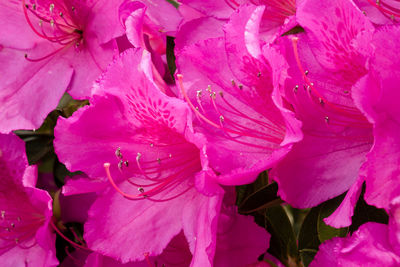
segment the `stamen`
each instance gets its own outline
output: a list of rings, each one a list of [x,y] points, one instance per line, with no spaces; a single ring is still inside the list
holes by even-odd
[[[50,224],[55,231],[66,241],[76,248],[82,249],[88,251],[93,251],[85,246],[80,245],[75,242],[71,240],[62,233],[54,223],[53,220],[50,220]]]
[[[65,13],[61,11],[59,13],[59,17],[54,14],[55,8],[54,2],[49,5],[49,9],[51,16],[50,18],[48,14],[41,15],[37,10],[36,4],[32,4],[32,9],[27,3],[26,5],[26,0],[22,0],[23,11],[26,21],[33,32],[38,36],[47,40],[51,42],[60,44],[62,47],[42,57],[38,58],[29,58],[27,54],[25,57],[28,61],[35,62],[41,61],[53,56],[57,53],[61,52],[65,48],[69,48],[75,44],[79,44],[80,41],[83,37],[83,31],[76,26],[69,23],[65,17]],[[38,19],[38,25],[40,29],[39,31],[33,21],[28,14]],[[44,23],[48,23],[48,27],[44,27]],[[48,33],[50,29],[53,33]],[[60,7],[62,10],[63,8],[61,5]]]
[[[122,156],[121,149],[122,148],[118,147],[115,152],[115,154],[118,158],[122,159]]]
[[[110,168],[110,163],[104,163],[104,167],[106,172],[107,177],[109,181],[116,191],[126,198],[134,200],[143,198],[143,196],[137,195],[132,195],[124,193],[115,183],[112,177],[111,176],[109,168]]]
[[[383,13],[383,14],[388,16],[393,20],[396,18],[394,17],[400,18],[400,10],[383,2],[384,1],[376,0],[375,2],[372,0],[368,0],[369,3],[374,6]]]
[[[146,260],[146,264],[147,262],[148,267],[153,267],[153,265],[150,260],[149,255],[149,253],[147,252],[145,253],[144,254]]]
[[[329,107],[333,109],[334,111],[351,118],[358,120],[365,120],[364,116],[355,108],[353,107],[347,107],[339,104],[335,104],[330,102],[323,96],[319,93],[319,91],[314,88],[314,84],[310,81],[308,77],[307,78],[308,71],[304,71],[303,67],[301,63],[298,51],[297,42],[298,44],[298,37],[293,37],[292,40],[293,49],[296,62],[299,69],[302,74],[303,72],[303,78],[306,84],[304,88],[310,90],[308,91],[309,95],[312,91],[318,98],[321,105],[323,103],[325,104]],[[310,98],[312,99],[312,97],[310,94]]]
[[[250,142],[244,142],[237,140],[237,137],[242,137],[242,136],[251,137],[268,141],[274,143],[279,143],[283,140],[279,137],[279,138],[272,136],[266,136],[265,133],[260,132],[260,135],[254,134],[256,131],[245,126],[237,124],[235,121],[229,120],[230,125],[238,130],[233,129],[230,126],[229,128],[222,124],[222,121],[227,121],[226,116],[223,116],[218,107],[215,100],[216,98],[216,93],[211,91],[210,94],[210,100],[214,108],[218,113],[219,119],[218,124],[213,122],[209,119],[197,109],[194,106],[183,87],[183,77],[181,74],[177,74],[178,86],[180,89],[184,98],[191,108],[194,111],[198,118],[202,119],[203,121],[216,128],[221,129],[226,136],[233,141],[255,147],[261,147]],[[230,134],[239,135],[236,137],[232,137]],[[220,97],[226,102],[227,102],[224,97]],[[283,131],[278,131],[280,136]],[[255,122],[257,121],[250,118],[250,120]],[[273,126],[263,126],[269,128]],[[248,117],[243,114],[246,118]],[[267,148],[266,146],[262,148]],[[237,115],[241,113],[235,114]],[[223,120],[220,119],[223,118]]]

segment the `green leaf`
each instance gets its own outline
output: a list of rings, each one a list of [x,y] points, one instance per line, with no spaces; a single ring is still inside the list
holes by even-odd
[[[338,236],[342,237],[347,235],[348,231],[348,228],[343,228],[337,229],[330,226],[326,225],[323,219],[327,217],[334,212],[341,203],[345,195],[345,192],[344,194],[320,204],[320,205],[311,209],[305,219],[301,227],[299,234],[298,241],[300,254],[303,262],[305,266],[308,266],[313,259],[318,250],[319,245],[323,242],[334,237]]]
[[[68,93],[65,93],[59,103],[57,110],[60,114],[62,116],[66,118],[70,117],[76,111],[80,108],[84,106],[89,105],[89,101],[87,100],[76,100],[71,97]]]
[[[282,204],[282,200],[277,196],[278,187],[277,183],[273,183],[265,185],[253,193],[252,193],[244,199],[239,207],[239,212],[246,214],[254,212],[263,209]]]
[[[300,262],[296,238],[292,225],[287,214],[285,210],[282,206],[275,206],[267,209],[265,214],[267,223],[267,229],[271,234],[270,248],[269,248],[268,252],[277,257],[281,261],[286,264],[295,262],[296,263]]]
[[[352,224],[349,229],[351,233],[355,231],[363,224],[367,222],[376,222],[386,224],[388,224],[389,219],[388,215],[384,209],[379,209],[373,206],[367,204],[365,200],[364,201],[365,183],[363,186],[362,192],[358,201],[355,208],[354,214],[352,218]]]
[[[259,189],[269,184],[267,171],[264,171],[259,174],[257,178],[253,183],[245,185],[237,186],[236,187],[237,198],[236,199],[236,206],[240,206],[245,199],[250,195],[255,192]]]
[[[83,173],[78,171],[76,172],[70,172],[63,163],[61,163],[57,158],[54,162],[53,168],[53,172],[55,180],[56,183],[58,187],[62,187],[63,186],[65,182],[64,181],[66,177],[67,176],[71,177],[80,174],[82,174]]]
[[[330,226],[326,224],[323,220],[325,218],[331,215],[339,206],[343,200],[345,195],[346,194],[342,194],[342,195],[333,199],[327,201],[321,204],[321,207],[319,212],[318,225],[318,236],[321,243],[334,237],[343,237],[347,235],[348,231],[348,227],[340,228],[338,229]]]
[[[303,28],[300,26],[295,26],[295,27],[286,32],[282,34],[282,36],[293,35],[299,33],[301,33],[305,31],[304,28]]]
[[[165,0],[168,2],[172,4],[175,8],[179,8],[180,4],[176,1],[172,0]]]
[[[175,38],[170,36],[167,36],[167,40],[166,55],[168,68],[170,72],[172,78],[174,81],[174,76],[176,69],[176,64],[175,62],[176,58],[174,53],[175,41],[174,43]]]
[[[36,134],[38,135],[27,135],[23,136],[23,138],[26,144],[26,152],[29,164],[32,165],[37,163],[50,154],[53,153],[54,148],[53,147],[53,136]]]
[[[320,242],[317,229],[318,225],[320,206],[310,209],[308,214],[305,218],[299,233],[298,242],[299,251],[301,256],[302,261],[305,266],[308,266],[313,259],[318,250]]]

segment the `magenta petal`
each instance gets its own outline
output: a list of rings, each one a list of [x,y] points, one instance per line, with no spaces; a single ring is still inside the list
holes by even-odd
[[[123,0],[95,0],[90,2],[94,3],[91,7],[92,16],[89,23],[88,27],[90,31],[96,34],[99,40],[99,43],[104,44],[117,37],[123,35],[124,30],[118,18],[118,9]]]
[[[322,138],[305,136],[301,143],[295,144],[292,150],[288,156],[280,162],[279,166],[275,170],[277,173],[276,180],[279,185],[279,195],[286,201],[294,206],[302,208],[314,206],[324,201],[339,195],[349,189],[352,184],[357,180],[359,168],[360,168],[365,159],[365,155],[369,149],[369,145],[354,146],[352,142],[344,143],[340,140],[327,142]],[[346,164],[342,164],[343,158],[346,158]]]
[[[394,251],[399,255],[400,255],[400,197],[396,197],[396,198],[392,200],[389,211],[389,232],[390,234],[389,239]]]
[[[85,225],[85,238],[90,248],[96,251],[119,260],[124,263],[134,260],[144,260],[144,253],[155,255],[161,254],[163,250],[172,238],[180,232],[182,228],[182,210],[178,208],[184,203],[193,203],[191,198],[195,198],[198,193],[193,189],[182,196],[168,201],[155,202],[151,200],[140,200],[136,201],[128,200],[123,197],[113,189],[111,188],[98,197],[92,206],[89,211],[89,218]],[[131,186],[129,182],[125,181],[118,185],[122,190],[130,192]]]
[[[30,264],[33,266],[44,266],[55,267],[59,265],[54,253],[53,257],[49,257],[49,252],[41,247],[37,245],[29,249],[27,249],[16,247],[8,251],[0,256],[1,261],[4,266],[27,266],[24,264]]]
[[[247,53],[256,58],[259,58],[261,55],[261,46],[259,38],[259,29],[261,21],[265,8],[264,6],[259,6],[249,5],[247,6],[242,6],[234,13],[232,15],[229,22],[225,25],[224,30],[226,34],[227,43],[226,48],[228,54],[228,58],[236,63],[243,63],[240,58],[235,60],[234,54],[239,54]],[[242,68],[241,66],[237,66],[234,63],[234,67]]]
[[[366,223],[359,228],[352,236],[344,238],[334,238],[325,242],[320,246],[319,251],[310,265],[310,267],[325,266],[347,266],[351,267],[366,266],[388,266],[392,267],[399,266],[400,262],[400,257],[393,252],[388,238],[389,234],[387,225],[375,223]]]
[[[213,260],[215,253],[216,247],[217,231],[218,219],[222,202],[223,194],[219,194],[212,197],[207,197],[197,194],[192,196],[189,203],[184,208],[182,216],[184,233],[187,239],[193,256],[192,261],[190,266],[213,266]]]
[[[83,171],[90,177],[103,182],[106,175],[109,180],[108,188],[101,192],[89,211],[88,219],[85,225],[85,239],[89,247],[97,252],[126,263],[135,260],[143,260],[147,253],[153,257],[160,255],[174,237],[185,228],[189,228],[188,235],[198,235],[199,248],[196,254],[199,262],[211,262],[214,254],[215,238],[214,230],[204,226],[216,224],[221,194],[221,189],[214,182],[205,151],[206,139],[198,133],[194,133],[191,124],[191,113],[186,103],[179,99],[166,96],[159,89],[153,80],[150,54],[142,49],[125,50],[95,85],[89,106],[79,110],[71,117],[65,120],[60,120],[55,130],[55,147],[60,159],[64,161],[68,168]],[[204,195],[196,190],[195,177],[198,173],[201,178],[204,186],[198,186],[204,191]],[[187,209],[192,209],[191,214],[198,213],[203,215],[195,215],[185,218]],[[209,252],[202,252],[206,247],[210,247]],[[71,134],[76,137],[70,139]]]
[[[397,100],[400,96],[398,86],[400,79],[400,75],[398,53],[400,46],[395,40],[400,37],[400,28],[392,26],[390,27],[381,27],[374,35],[372,44],[375,48],[375,52],[370,62],[370,73],[361,79],[354,87],[353,97],[360,108],[374,126],[374,144],[370,152],[367,156],[367,160],[363,167],[366,172],[366,189],[365,198],[367,202],[380,208],[388,208],[392,199],[399,195],[400,189],[398,181],[399,177],[399,160],[400,144],[398,136],[400,119],[400,113]]]
[[[76,53],[68,53],[70,54],[65,56],[70,58],[70,64],[74,69],[74,74],[71,80],[68,91],[69,94],[76,99],[86,99],[90,96],[93,83],[113,60],[114,52],[114,45],[112,42],[105,44],[100,44],[97,38],[92,38],[87,40],[86,45],[86,49],[80,52],[77,57]]]
[[[303,140],[295,144],[287,156],[272,173],[279,185],[279,193],[284,200],[297,207],[310,207],[341,194],[350,188],[357,179],[359,175],[360,168],[365,160],[365,156],[371,147],[373,138],[371,125],[353,101],[351,93],[352,87],[367,71],[366,67],[367,57],[359,47],[354,44],[360,34],[365,34],[365,40],[371,40],[373,26],[351,1],[347,0],[318,2],[313,0],[306,0],[300,3],[296,17],[306,32],[292,39],[280,39],[289,64],[288,77],[284,89],[277,93],[283,98],[287,111],[291,110],[302,123]],[[326,10],[321,17],[320,8]],[[343,22],[350,23],[348,28]]]
[[[233,14],[230,21],[224,28],[226,34],[225,38],[211,38],[187,45],[177,54],[177,66],[183,77],[182,95],[184,92],[198,118],[196,129],[202,132],[206,137],[208,142],[207,151],[210,161],[210,166],[220,174],[217,178],[218,182],[225,185],[245,184],[254,180],[259,172],[272,167],[290,150],[291,144],[286,138],[294,140],[301,138],[299,131],[299,124],[291,115],[292,121],[284,121],[281,112],[274,104],[280,101],[273,96],[274,85],[278,86],[282,81],[277,73],[285,71],[284,58],[278,53],[274,53],[267,48],[262,50],[258,38],[258,25],[264,8],[253,6],[243,6]],[[286,133],[286,124],[292,124],[290,128]],[[271,64],[277,67],[272,71]],[[270,60],[275,62],[270,64]]]
[[[296,16],[298,22],[301,26],[305,27],[307,32],[310,32],[310,42],[313,47],[313,52],[319,56],[315,57],[324,68],[331,70],[345,69],[350,72],[355,72],[360,71],[352,69],[354,65],[359,64],[363,60],[349,43],[358,34],[364,31],[374,31],[373,25],[370,22],[351,0],[328,0],[324,1],[314,0],[305,0],[298,6]],[[352,65],[342,64],[350,61]],[[321,18],[321,10],[324,10]]]
[[[1,168],[0,173],[11,173],[16,182],[25,186],[30,187],[35,187],[37,177],[37,173],[30,171],[37,168],[32,166],[28,168],[28,161],[26,157],[25,148],[25,142],[19,138],[14,134],[0,134],[0,154]]]
[[[229,1],[224,1],[216,0],[218,1],[191,0],[181,0],[180,2],[189,6],[208,16],[210,16],[218,18],[228,18],[233,11],[233,8],[230,6]]]
[[[222,29],[223,23],[224,22],[211,17],[201,17],[203,18],[198,18],[190,21],[182,25],[179,30],[176,36],[175,43],[175,50],[177,54],[185,47],[194,44],[199,41],[211,38],[223,37],[224,33]]]
[[[100,192],[104,189],[109,185],[109,182],[96,179],[89,179],[87,176],[83,175],[81,176],[76,176],[67,180],[65,184],[62,188],[62,194],[66,196],[81,194],[91,193],[96,192]]]
[[[159,141],[172,142],[170,134],[178,139],[184,139],[184,135],[191,131],[187,124],[190,120],[191,115],[186,103],[178,99],[168,97],[162,94],[151,79],[151,67],[149,54],[145,51],[132,49],[123,53],[120,60],[115,63],[104,76],[94,92],[94,96],[91,100],[91,106],[80,109],[68,120],[60,119],[55,130],[55,147],[57,154],[70,170],[81,170],[91,177],[99,178],[106,176],[102,165],[107,162],[114,163],[119,160],[115,157],[116,148],[120,147],[126,158],[132,160],[133,165],[138,152],[151,148],[150,144]],[[71,150],[77,147],[87,152],[79,155],[71,156]],[[171,152],[168,146],[162,146],[166,159]],[[136,66],[136,72],[125,66]],[[80,138],[68,138],[72,134]],[[147,145],[143,142],[146,138]],[[144,108],[147,104],[150,108]]]
[[[2,1],[0,4],[0,23],[7,26],[2,29],[2,33],[0,37],[0,50],[2,54],[6,51],[1,51],[3,47],[10,47],[16,49],[29,49],[33,47],[37,41],[37,37],[31,29],[27,25],[24,15],[22,11],[22,3],[19,1]],[[13,36],[12,40],[9,36]],[[2,80],[4,77],[2,75]]]
[[[359,176],[355,183],[351,186],[345,197],[339,207],[328,217],[324,219],[325,223],[333,227],[338,228],[350,226],[352,222],[352,217],[354,213],[354,209],[361,193],[363,183],[366,179],[362,176]]]
[[[0,237],[0,258],[2,263],[6,266],[22,266],[27,265],[50,266],[57,266],[58,262],[55,255],[55,236],[49,225],[52,218],[52,200],[48,192],[32,187],[36,179],[37,173],[26,169],[32,169],[28,165],[25,153],[24,142],[15,135],[11,134],[6,135],[0,134]],[[26,177],[30,175],[34,177]]]
[[[33,65],[24,58],[24,52],[10,49],[6,47],[0,52],[0,67],[2,70],[2,78],[0,84],[0,119],[2,122],[0,128],[0,132],[6,133],[16,129],[34,129],[39,128],[47,114],[56,107],[72,77],[73,69],[62,60],[56,61],[55,59],[45,60],[37,63]],[[36,50],[45,51],[52,48],[48,46],[42,46],[39,44]]]
[[[9,132],[16,129],[34,129],[39,127],[49,112],[56,108],[58,102],[67,88],[74,98],[87,98],[90,94],[91,86],[93,82],[112,59],[114,50],[111,41],[103,45],[98,40],[99,36],[106,32],[103,27],[99,33],[96,28],[99,24],[108,25],[107,30],[118,28],[122,29],[117,16],[112,19],[115,23],[110,27],[109,14],[118,11],[118,3],[114,1],[107,1],[73,2],[64,0],[53,3],[49,1],[25,1],[10,1],[1,5],[2,11],[10,14],[1,13],[0,20],[4,20],[7,30],[2,35],[0,42],[0,61],[2,72],[2,78],[0,84],[0,118],[3,123],[0,128],[0,132]],[[101,16],[102,23],[97,22],[95,27],[91,22]],[[109,3],[108,7],[103,6],[105,2]],[[50,4],[54,5],[50,11]]]
[[[259,226],[254,222],[254,218],[250,216],[238,215],[235,207],[230,207],[225,210],[225,213],[223,208],[219,221],[218,230],[218,238],[217,249],[214,264],[219,267],[240,266],[244,266],[256,261],[259,256],[266,252],[269,242],[270,236],[265,229]]]
[[[139,48],[139,47],[146,48],[144,41],[143,36],[143,26],[145,14],[147,8],[142,2],[134,1],[136,2],[129,1],[125,1],[120,7],[119,14],[121,20],[123,21],[126,28],[126,35],[128,39],[133,46]]]
[[[166,1],[141,0],[147,7],[146,13],[149,19],[160,28],[160,32],[166,33],[171,36],[174,36],[174,34],[182,20],[182,17],[177,8],[174,7],[170,2]],[[161,9],[164,12],[160,12]]]

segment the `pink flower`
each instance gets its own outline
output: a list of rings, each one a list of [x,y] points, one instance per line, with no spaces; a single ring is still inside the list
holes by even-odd
[[[351,0],[325,1],[306,0],[298,7],[296,16],[297,20],[306,32],[290,39],[281,40],[290,66],[288,73],[291,77],[286,81],[285,90],[281,92],[283,99],[288,102],[287,109],[292,110],[303,123],[304,139],[293,146],[292,150],[273,172],[275,178],[279,185],[279,194],[286,201],[294,206],[303,208],[314,206],[326,200],[334,197],[346,191],[355,183],[355,187],[350,192],[353,196],[346,199],[354,204],[362,184],[357,181],[360,168],[372,144],[372,129],[371,125],[355,105],[351,96],[351,87],[368,71],[365,66],[366,59],[361,50],[353,44],[361,33],[370,34],[374,29],[372,25]],[[346,216],[351,216],[352,208],[345,210]],[[338,217],[336,222],[341,223]]]
[[[92,83],[112,59],[113,55],[113,44],[109,41],[116,37],[123,34],[123,30],[118,20],[118,12],[119,0],[113,1],[98,0],[92,1],[59,0],[55,1],[44,0],[40,1],[30,0],[19,1],[13,0],[0,3],[0,21],[5,27],[0,39],[0,59],[2,71],[2,78],[0,84],[0,118],[2,122],[0,132],[8,132],[15,129],[27,129],[38,128],[49,112],[56,107],[59,100],[66,90],[75,98],[85,98],[89,96]]]
[[[177,61],[178,71],[183,74],[183,78],[178,78],[182,95],[190,105],[197,118],[196,128],[206,136],[208,141],[207,151],[210,161],[210,166],[221,175],[217,177],[219,182],[226,185],[243,184],[253,181],[261,171],[272,167],[289,151],[291,146],[285,144],[298,141],[301,137],[299,122],[287,111],[284,115],[275,105],[281,106],[282,103],[277,102],[273,92],[274,85],[279,87],[282,77],[279,75],[285,71],[285,61],[276,51],[268,46],[264,46],[262,51],[258,37],[258,26],[264,10],[263,7],[249,6],[244,6],[232,15],[230,22],[225,27],[226,39],[222,37],[198,41],[183,48],[177,55]],[[283,117],[287,117],[287,126]],[[274,64],[275,71],[271,71]],[[185,40],[182,36],[179,40]]]
[[[36,181],[36,168],[28,165],[25,153],[25,143],[13,134],[6,135],[0,134],[0,259],[3,266],[57,266],[58,264],[55,253],[55,236],[51,231],[50,225],[52,217],[52,199],[46,191],[34,188]]]
[[[89,247],[95,251],[123,262],[143,260],[147,252],[150,256],[160,255],[173,237],[183,230],[193,254],[192,265],[210,266],[214,258],[216,232],[223,191],[214,181],[214,175],[208,167],[208,160],[204,150],[205,138],[192,132],[190,108],[181,100],[165,96],[155,84],[152,77],[150,53],[139,49],[132,49],[124,52],[102,77],[100,83],[95,86],[89,106],[79,110],[69,119],[60,120],[55,130],[55,148],[59,157],[70,170],[82,170],[91,178],[86,182],[97,181],[109,184],[105,190],[99,190],[97,198],[89,211],[88,219],[85,225],[85,239]]]
[[[400,47],[397,41],[400,36],[400,28],[396,26],[386,26],[377,30],[370,42],[360,41],[362,46],[371,44],[375,51],[367,50],[368,56],[372,54],[369,64],[369,73],[358,82],[353,90],[353,95],[356,102],[368,119],[373,124],[374,142],[373,146],[367,157],[367,161],[363,166],[366,183],[365,199],[370,204],[382,208],[388,209],[390,202],[400,194],[399,178],[400,170],[399,166],[400,158],[400,140],[398,134],[400,130],[400,111],[397,100],[400,96],[398,88],[400,80],[400,70],[399,66],[400,62],[398,52]]]

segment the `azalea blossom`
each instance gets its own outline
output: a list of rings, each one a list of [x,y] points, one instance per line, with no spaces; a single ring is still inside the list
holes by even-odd
[[[1,133],[0,138],[0,250],[0,260],[4,266],[57,266],[58,262],[55,252],[55,234],[51,231],[52,209],[52,199],[46,191],[34,188],[37,176],[35,167],[28,165],[25,153],[25,146],[23,141],[13,134],[5,135]]]
[[[285,71],[285,60],[273,49],[265,45],[262,51],[258,37],[258,27],[264,11],[264,7],[244,6],[232,16],[230,21],[224,28],[227,37],[213,38],[199,41],[182,47],[177,56],[178,71],[182,76],[177,75],[182,96],[190,105],[197,118],[196,129],[202,132],[207,138],[208,142],[207,151],[210,161],[210,166],[220,174],[217,178],[219,182],[227,185],[244,184],[253,181],[259,173],[271,167],[289,151],[291,146],[286,144],[301,139],[300,126],[299,122],[287,112],[282,114],[278,106],[283,104],[275,101],[273,90],[275,84],[278,88],[281,81],[280,73]],[[283,116],[287,116],[287,125]],[[276,68],[273,72],[272,63]],[[184,40],[182,36],[179,40]]]
[[[118,8],[121,0],[106,1],[102,0],[90,1],[72,1],[68,0],[58,1],[13,0],[0,3],[0,21],[3,25],[7,25],[0,38],[0,59],[2,71],[2,77],[0,83],[0,118],[2,122],[0,132],[9,132],[16,129],[37,129],[49,112],[55,108],[62,95],[67,91],[75,98],[85,98],[89,96],[92,83],[113,59],[114,46],[111,40],[116,37],[123,34],[123,29],[118,19]]]
[[[192,131],[190,109],[184,101],[164,95],[155,84],[152,77],[150,54],[140,49],[131,49],[124,52],[121,56],[108,70],[94,89],[94,94],[90,101],[90,106],[79,109],[70,119],[61,119],[55,130],[55,147],[59,157],[70,170],[82,170],[92,179],[87,179],[88,186],[95,180],[108,184],[107,189],[98,191],[98,197],[90,208],[84,236],[90,249],[125,263],[131,261],[143,260],[146,255],[153,256],[160,255],[171,239],[183,230],[193,256],[192,265],[210,266],[214,257],[216,232],[223,191],[215,181],[215,174],[209,169],[204,137]],[[76,148],[86,152],[78,154]]]
[[[292,150],[272,173],[279,185],[279,194],[285,200],[296,207],[310,207],[341,194],[355,184],[355,188],[350,193],[356,194],[351,198],[353,205],[358,198],[362,183],[356,179],[363,179],[359,174],[360,168],[365,159],[366,154],[372,146],[372,126],[356,106],[351,95],[352,86],[364,75],[368,72],[365,65],[367,59],[354,43],[358,36],[363,33],[371,35],[374,30],[373,26],[360,10],[350,0],[330,1],[321,2],[312,0],[306,0],[297,8],[296,19],[306,32],[294,37],[281,38],[282,47],[290,66],[284,92],[280,91],[282,96],[288,104],[287,109],[293,111],[303,124],[304,139],[294,145]],[[348,216],[352,216],[352,209],[346,211]],[[322,19],[320,10],[324,10]],[[335,223],[341,223],[338,217]]]

